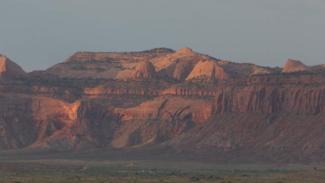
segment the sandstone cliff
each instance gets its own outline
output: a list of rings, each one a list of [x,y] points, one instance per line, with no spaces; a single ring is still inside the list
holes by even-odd
[[[196,52],[188,48],[184,48],[177,51],[166,49],[155,49],[147,51],[119,53],[115,52],[103,53],[81,52],[74,55],[66,61],[47,70],[26,74],[15,64],[7,59],[1,67],[4,74],[12,77],[0,77],[0,150],[29,148],[35,150],[45,149],[52,150],[80,150],[98,148],[106,148],[131,151],[136,150],[148,154],[168,151],[183,157],[224,161],[286,161],[290,162],[303,161],[324,161],[324,137],[323,130],[325,126],[325,71],[319,66],[308,67],[297,61],[288,61],[283,69],[220,60]]]
[[[10,59],[3,55],[0,55],[0,77],[12,77],[16,78],[18,77],[22,77],[26,76],[26,74],[20,66],[19,66],[15,63],[10,60]]]
[[[308,69],[308,67],[301,62],[297,60],[289,59],[288,60],[283,67],[283,72],[289,73],[292,72],[300,72],[307,71]]]

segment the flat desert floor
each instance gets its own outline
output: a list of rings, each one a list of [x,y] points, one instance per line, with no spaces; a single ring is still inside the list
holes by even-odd
[[[127,158],[123,159],[105,158],[99,153],[77,154],[79,153],[56,153],[49,155],[45,154],[33,154],[21,152],[8,152],[4,153],[0,153],[0,183],[84,183],[139,183],[143,182],[150,183],[178,183],[187,182],[208,183],[212,182],[219,183],[325,183],[325,166],[313,164],[235,164],[223,164],[208,162],[189,161],[161,160],[151,160],[138,158],[134,160]]]

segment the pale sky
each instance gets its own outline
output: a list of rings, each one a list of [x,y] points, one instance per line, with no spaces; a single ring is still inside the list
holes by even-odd
[[[287,58],[298,59],[309,65],[325,63],[325,0],[320,0],[0,0],[0,53],[5,54],[28,71],[47,68],[64,60],[77,51],[131,51],[144,50],[159,47],[165,47],[176,49],[183,47],[190,47],[197,51],[208,54],[212,56],[237,62],[250,62],[262,65],[281,66]]]

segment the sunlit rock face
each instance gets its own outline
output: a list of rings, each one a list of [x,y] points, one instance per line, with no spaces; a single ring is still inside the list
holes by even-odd
[[[323,131],[325,127],[325,70],[323,66],[306,66],[300,61],[288,60],[283,68],[266,67],[248,63],[237,63],[218,59],[196,52],[189,48],[182,48],[176,51],[164,47],[150,50],[138,52],[79,52],[73,55],[64,62],[56,65],[44,71],[26,73],[16,64],[4,56],[0,57],[0,150],[17,149],[77,151],[100,148],[141,152],[145,155],[162,150],[185,157],[223,161],[278,161],[282,162],[309,161],[323,161],[325,137]]]
[[[8,58],[5,56],[0,54],[0,77],[22,77],[26,75],[26,74],[20,66],[13,62]]]
[[[225,80],[229,79],[229,76],[221,66],[219,66],[217,62],[210,60],[203,60],[198,63],[195,66],[191,72],[186,79],[187,80],[196,80],[194,79],[209,81],[221,80]]]
[[[309,70],[307,69],[309,68],[300,61],[291,59],[288,59],[284,66],[283,67],[283,72],[288,73],[297,72],[301,72]]]

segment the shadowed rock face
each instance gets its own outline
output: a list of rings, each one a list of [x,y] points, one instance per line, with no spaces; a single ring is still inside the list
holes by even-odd
[[[167,150],[183,157],[224,161],[278,161],[282,162],[313,161],[325,161],[324,151],[325,107],[325,72],[321,66],[308,67],[300,62],[289,60],[282,69],[219,60],[184,47],[177,51],[161,48],[141,52],[109,53],[80,52],[75,54],[66,61],[47,70],[25,74],[21,68],[6,58],[2,58],[0,86],[0,149],[22,149],[80,150],[94,148],[111,148],[121,150],[137,150],[148,156],[152,152]]]

